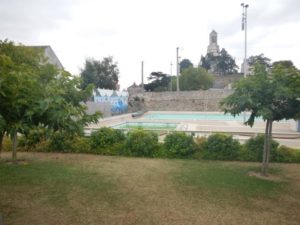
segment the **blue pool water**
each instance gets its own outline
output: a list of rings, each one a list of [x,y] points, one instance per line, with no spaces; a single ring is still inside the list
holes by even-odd
[[[119,129],[129,129],[136,128],[153,129],[166,129],[171,130],[176,128],[178,124],[176,123],[164,123],[154,122],[156,123],[148,122],[127,122],[113,126],[112,127],[112,128]]]
[[[171,120],[215,120],[219,120],[228,121],[232,120],[239,121],[243,121],[244,119],[244,115],[241,115],[234,117],[228,114],[224,115],[225,114],[170,114],[172,113],[168,114],[152,113],[154,114],[148,114],[143,116],[144,118],[151,119]],[[248,115],[246,115],[246,119],[248,119]]]

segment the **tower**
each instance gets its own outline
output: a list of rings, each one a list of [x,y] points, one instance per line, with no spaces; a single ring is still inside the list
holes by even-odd
[[[213,30],[209,35],[209,44],[207,50],[207,54],[212,54],[214,56],[218,56],[219,54],[219,47],[217,43],[217,32]]]

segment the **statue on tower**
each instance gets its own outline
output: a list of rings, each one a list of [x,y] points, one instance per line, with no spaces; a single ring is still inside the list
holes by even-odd
[[[212,54],[214,56],[218,56],[219,54],[219,47],[217,43],[217,32],[213,30],[210,34],[209,37],[209,44],[207,50],[207,54]]]

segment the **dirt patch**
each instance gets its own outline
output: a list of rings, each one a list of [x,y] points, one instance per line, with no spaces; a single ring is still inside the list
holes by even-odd
[[[250,172],[247,174],[251,177],[255,177],[259,179],[271,181],[276,181],[278,182],[283,181],[283,178],[275,175],[270,175],[270,174],[266,176],[260,173],[256,172]]]

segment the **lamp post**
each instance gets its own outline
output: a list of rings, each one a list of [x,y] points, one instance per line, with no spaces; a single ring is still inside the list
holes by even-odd
[[[244,72],[244,78],[246,78],[247,74],[248,63],[247,62],[247,8],[250,6],[247,4],[241,3],[242,9],[243,7],[242,20],[242,31],[243,29],[245,34],[244,49],[244,62],[243,66]],[[243,117],[245,123],[246,121],[246,112],[244,112],[244,116]]]
[[[244,77],[248,76],[247,75],[247,69],[248,65],[247,60],[247,8],[250,6],[247,4],[241,3],[242,9],[243,7],[242,20],[242,31],[243,29],[245,34],[244,51]]]
[[[170,67],[170,90],[172,93],[172,67],[173,65],[171,60]]]
[[[179,47],[177,47],[176,50],[176,62],[177,74],[176,72],[177,78],[177,93],[179,90]]]

